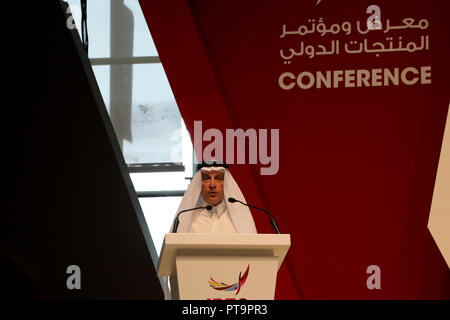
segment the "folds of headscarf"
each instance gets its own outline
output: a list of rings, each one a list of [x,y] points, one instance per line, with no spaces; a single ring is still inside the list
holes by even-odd
[[[246,201],[239,187],[229,171],[229,170],[223,167],[216,167],[205,167],[197,171],[187,189],[178,208],[177,213],[184,210],[200,206],[201,200],[200,196],[202,185],[202,171],[220,171],[224,172],[224,201],[225,201],[232,221],[238,233],[258,233],[249,208],[238,203],[229,203],[227,198],[232,197],[246,203]],[[179,226],[177,232],[180,233],[188,233],[192,215],[196,214],[197,210],[182,213],[179,218]]]

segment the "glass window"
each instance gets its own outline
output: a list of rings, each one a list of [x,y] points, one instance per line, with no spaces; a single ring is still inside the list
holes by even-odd
[[[169,230],[182,196],[192,176],[194,157],[191,140],[182,119],[140,6],[138,0],[97,0],[87,2],[87,28],[89,43],[88,57],[90,58],[94,73],[126,162],[129,166],[131,178],[136,191],[156,249],[159,255],[164,236]],[[68,0],[77,27],[81,37],[81,12],[79,0]]]
[[[145,216],[146,221],[149,221],[149,229],[153,239],[156,250],[159,257],[165,233],[169,231],[172,225],[172,221],[175,216],[176,211],[181,200],[181,197],[153,197],[151,198],[140,198],[139,200]]]
[[[125,159],[128,164],[145,163],[162,163],[173,162],[182,163],[184,158],[192,163],[192,150],[181,145],[191,142],[181,140],[188,132],[182,132],[185,128],[166,75],[157,55],[157,51],[148,28],[138,0],[117,0],[113,2],[106,0],[96,0],[87,3],[87,25],[89,40],[89,54],[100,90],[109,114]],[[77,26],[81,26],[81,12],[79,0],[68,0]],[[112,27],[116,33],[111,33]],[[126,40],[132,36],[132,41]],[[134,61],[137,56],[140,61]]]
[[[133,86],[131,112],[131,140],[124,141],[123,146],[123,152],[127,163],[150,163],[173,162],[182,162],[181,153],[177,151],[181,143],[181,137],[180,133],[182,126],[182,122],[181,117],[167,79],[161,64],[138,64],[133,66]]]

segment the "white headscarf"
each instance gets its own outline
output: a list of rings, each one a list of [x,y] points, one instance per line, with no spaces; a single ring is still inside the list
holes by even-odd
[[[249,208],[239,203],[229,203],[227,198],[232,197],[245,203],[247,203],[239,187],[229,171],[229,170],[223,167],[213,167],[204,167],[197,171],[187,189],[178,208],[177,213],[183,210],[200,206],[201,200],[200,196],[202,185],[202,180],[201,171],[220,171],[224,172],[224,200],[228,209],[231,219],[238,233],[258,233]],[[188,233],[189,231],[191,216],[197,212],[194,210],[180,214],[177,233]]]

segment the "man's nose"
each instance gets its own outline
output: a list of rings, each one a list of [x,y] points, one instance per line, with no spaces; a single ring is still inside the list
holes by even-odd
[[[215,179],[211,179],[209,184],[209,188],[212,189],[216,188],[216,183]]]

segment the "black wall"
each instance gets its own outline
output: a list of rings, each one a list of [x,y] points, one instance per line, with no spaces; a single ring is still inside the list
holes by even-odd
[[[12,67],[13,75],[8,81],[14,91],[9,92],[14,102],[2,106],[10,111],[2,117],[7,143],[3,150],[4,166],[2,204],[1,241],[2,292],[11,298],[64,299],[162,299],[163,295],[151,256],[155,257],[155,251],[142,213],[89,62],[76,30],[69,30],[66,25],[67,18],[62,3],[57,0],[45,0],[33,4],[20,2],[23,6],[22,11],[9,11],[10,16],[22,17],[8,31],[15,32],[14,37],[21,48],[10,45],[7,50],[16,50],[20,59]],[[66,286],[68,265],[78,265],[81,269],[81,290],[69,290]]]

